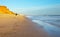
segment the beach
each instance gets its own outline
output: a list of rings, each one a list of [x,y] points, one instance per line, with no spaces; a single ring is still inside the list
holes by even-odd
[[[16,15],[12,15],[11,13],[11,15],[7,14],[0,14],[0,37],[49,37],[48,33],[41,27],[36,23],[32,22],[32,20],[31,20],[26,17],[21,15],[17,15],[16,17]]]

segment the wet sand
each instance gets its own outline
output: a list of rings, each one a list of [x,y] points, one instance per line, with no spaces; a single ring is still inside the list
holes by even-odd
[[[3,14],[5,15],[1,14],[0,17],[0,37],[49,37],[47,32],[41,27],[37,24],[32,22],[32,21],[24,16],[20,15],[14,16],[16,15],[7,15]]]

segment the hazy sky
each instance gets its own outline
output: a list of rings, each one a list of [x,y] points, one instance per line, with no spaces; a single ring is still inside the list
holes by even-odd
[[[4,5],[8,7],[9,8],[11,8],[9,9],[19,14],[20,13],[22,13],[28,15],[60,15],[60,0],[0,0],[0,5]]]

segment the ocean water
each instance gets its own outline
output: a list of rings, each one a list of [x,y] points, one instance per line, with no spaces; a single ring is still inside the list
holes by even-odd
[[[48,33],[51,37],[60,37],[60,15],[49,15],[45,16],[26,16],[34,22],[39,24],[39,26],[42,26]]]

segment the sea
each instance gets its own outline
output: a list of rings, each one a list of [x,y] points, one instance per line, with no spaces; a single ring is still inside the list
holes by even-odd
[[[42,26],[48,33],[51,37],[60,37],[60,15],[39,15],[41,16],[38,15],[36,16],[25,16],[27,17],[33,21],[34,22],[38,24],[40,25],[38,26]]]

